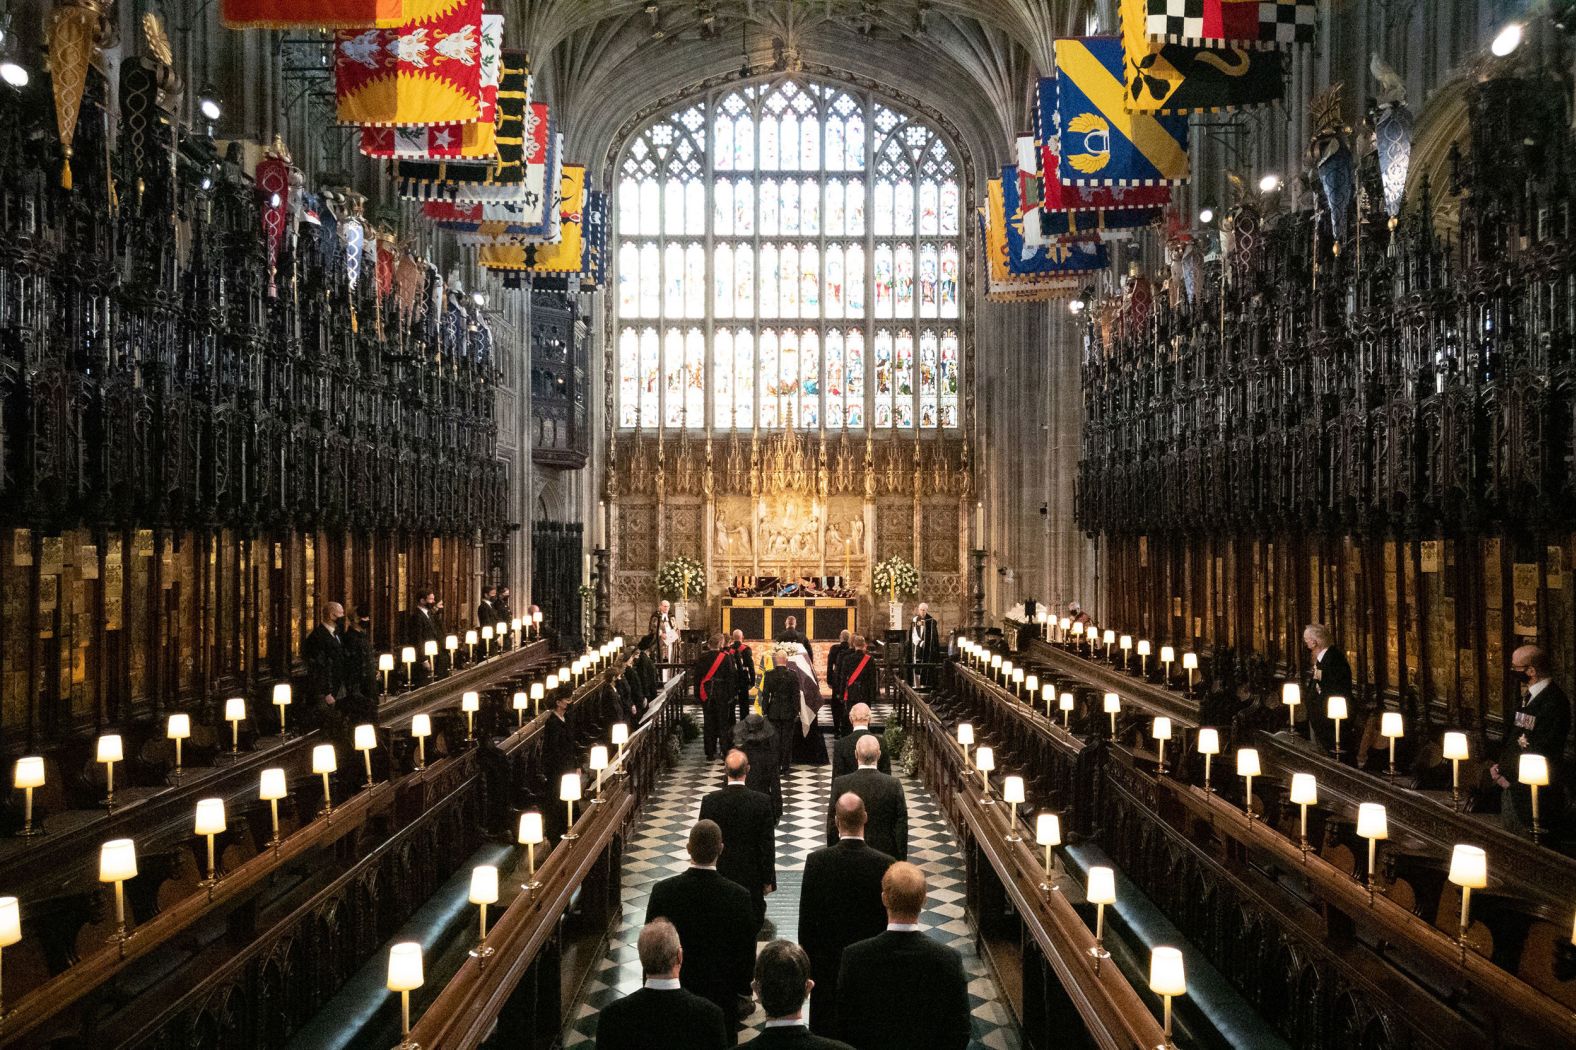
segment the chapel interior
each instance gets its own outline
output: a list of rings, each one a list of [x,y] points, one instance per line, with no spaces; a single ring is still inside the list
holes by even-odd
[[[1571,0],[0,0],[0,1050],[580,1050],[750,1044],[819,1050],[1540,1050],[1576,1046],[1576,524],[1576,3]]]

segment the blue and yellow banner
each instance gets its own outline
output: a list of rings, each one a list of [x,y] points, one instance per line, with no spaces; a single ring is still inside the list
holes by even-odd
[[[1123,43],[1118,37],[1059,38],[1055,43],[1057,132],[1060,144],[1056,176],[1061,182],[1076,185],[1151,186],[1175,184],[1189,178],[1188,123],[1185,117],[1162,117],[1151,113],[1129,112],[1123,77]]]
[[[1061,278],[1105,269],[1109,262],[1106,246],[1097,242],[1069,241],[1032,246],[1025,243],[1015,170],[1008,166],[1013,177],[989,180],[988,193],[987,251],[993,271],[997,268],[1003,277]]]

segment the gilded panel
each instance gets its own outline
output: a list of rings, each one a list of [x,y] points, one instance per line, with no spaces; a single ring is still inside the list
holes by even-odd
[[[958,505],[956,501],[927,500],[922,505],[922,525],[921,566],[928,573],[959,573],[959,544],[960,530]]]

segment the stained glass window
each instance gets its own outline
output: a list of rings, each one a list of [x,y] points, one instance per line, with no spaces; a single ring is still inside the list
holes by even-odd
[[[928,123],[860,89],[800,78],[723,85],[660,116],[628,141],[614,183],[618,425],[625,428],[950,428],[960,425],[963,189],[954,151]]]

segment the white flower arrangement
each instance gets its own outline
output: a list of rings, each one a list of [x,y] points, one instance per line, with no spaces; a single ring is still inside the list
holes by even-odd
[[[692,598],[704,597],[705,585],[704,569],[697,561],[684,556],[676,556],[665,561],[658,569],[657,583],[660,594],[672,600],[687,602]]]
[[[877,593],[886,592],[889,603],[895,604],[900,599],[906,599],[916,595],[919,587],[918,573],[914,566],[903,558],[895,556],[877,564],[872,571],[872,583]]]

